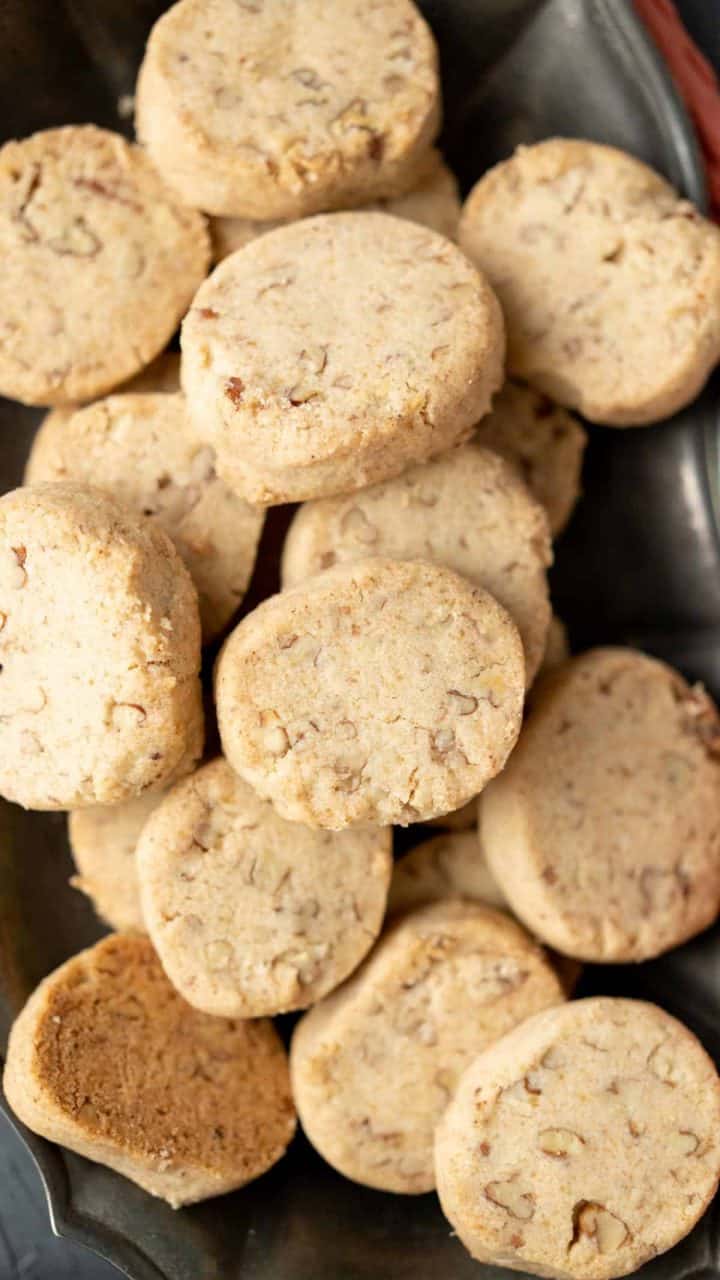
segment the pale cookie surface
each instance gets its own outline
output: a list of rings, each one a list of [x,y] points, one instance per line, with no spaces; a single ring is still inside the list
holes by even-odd
[[[41,982],[15,1022],[10,1035],[3,1084],[11,1109],[32,1131],[119,1172],[176,1207],[228,1192],[259,1176],[282,1156],[294,1133],[295,1121],[285,1049],[270,1022],[217,1019],[192,1009],[171,987],[147,937],[117,934],[75,956]]]
[[[553,557],[546,515],[509,463],[490,450],[469,445],[413,468],[394,479],[343,498],[320,500],[304,505],[293,520],[285,543],[282,568],[283,585],[290,586],[336,563],[348,562],[376,554],[406,560],[417,558],[442,563],[489,592],[506,608],[517,625],[524,646],[527,684],[533,680],[544,654],[551,612],[546,571]]]
[[[541,682],[518,743],[501,778],[485,791],[480,809],[481,836],[488,862],[515,912],[534,933],[563,953],[592,961],[643,960],[676,946],[711,924],[720,908],[720,723],[715,706],[699,685],[690,689],[681,676],[662,663],[630,649],[596,649],[570,661]]]
[[[139,837],[145,824],[162,799],[164,792],[150,792],[123,804],[91,807],[71,812],[68,821],[68,835],[77,872],[70,883],[90,898],[98,915],[113,928],[120,931],[146,932],[141,906],[135,855]]]
[[[339,213],[303,220],[269,233],[220,264],[198,292],[182,328],[182,382],[199,436],[216,446],[219,473],[247,500],[267,505],[348,491],[395,474],[467,438],[502,380],[504,338],[501,313],[495,295],[457,247],[428,229],[382,213]]]
[[[77,411],[64,421],[50,414],[37,432],[26,469],[25,483],[71,480],[108,491],[141,515],[152,518],[170,536],[190,572],[198,593],[203,636],[206,642],[222,630],[238,608],[250,580],[265,513],[234,494],[216,474],[213,449],[198,442],[191,428],[183,395],[126,392],[103,399]]]
[[[474,439],[480,445],[494,450],[516,465],[529,489],[546,510],[553,536],[558,535],[566,525],[580,495],[580,480],[583,456],[587,440],[585,431],[574,416],[532,388],[508,381],[493,402],[492,411],[479,423]]]
[[[118,135],[87,125],[48,130],[18,142],[8,142],[0,152],[0,255],[4,263],[0,293],[0,392],[29,404],[61,405],[94,398],[131,377],[163,350],[207,271],[210,253],[209,238],[202,216],[179,205],[142,151]]]
[[[377,1189],[412,1194],[429,1191],[434,1187],[433,1133],[462,1073],[480,1051],[531,1014],[564,1000],[557,978],[541,952],[514,921],[481,905],[453,900],[421,908],[393,924],[360,970],[342,987],[304,1016],[292,1036],[291,1063],[293,1094],[304,1131],[321,1155],[345,1176]]]
[[[565,1280],[607,1280],[633,1271],[684,1237],[699,1219],[716,1190],[719,1175],[720,1083],[710,1058],[689,1030],[654,1005],[624,999],[594,998],[543,1011],[483,1052],[467,1070],[438,1128],[436,1143],[437,1187],[443,1209],[464,1245],[478,1261]]]
[[[360,963],[378,935],[384,915],[392,867],[392,833],[390,828],[338,833],[314,830],[284,820],[219,758],[173,788],[144,829],[138,848],[137,861],[143,910],[149,932],[168,977],[189,1003],[211,1014],[247,1018],[305,1008],[339,985]]]
[[[210,213],[260,219],[289,218],[408,190],[441,121],[436,47],[430,30],[410,0],[304,0],[300,9],[284,0],[239,3],[235,0],[181,0],[158,20],[149,39],[136,90],[136,129],[161,173],[187,203]]]
[[[662,178],[638,160],[618,150],[590,142],[551,139],[530,147],[522,147],[507,161],[490,170],[474,188],[465,204],[460,227],[460,244],[498,291],[508,329],[508,369],[565,405],[580,410],[588,419],[618,426],[641,425],[669,415],[694,399],[720,356],[720,230],[705,219]]]
[[[199,678],[200,632],[196,592],[169,538],[151,522],[138,520],[107,494],[73,485],[52,484],[14,490],[0,499],[0,793],[6,798],[33,809],[64,809],[120,802],[157,787],[191,766],[202,750],[203,718]]]
[[[131,392],[163,392],[172,393],[180,390],[180,358],[178,353],[168,351],[162,353],[149,365],[127,382],[113,391],[115,395]],[[44,416],[37,433],[47,430],[58,431],[61,425],[69,422],[74,413],[80,408],[81,404],[68,404],[51,410]]]
[[[364,211],[384,212],[428,227],[449,239],[456,239],[461,206],[457,179],[444,163],[439,153],[433,150],[422,177],[410,192],[402,195],[362,205]],[[214,259],[218,262],[260,236],[285,224],[279,220],[267,222],[237,218],[214,218],[209,222]]]
[[[397,562],[378,558],[332,569],[301,586],[267,600],[239,624],[222,649],[216,673],[217,712],[224,751],[232,766],[287,819],[332,829],[361,824],[403,824],[444,813],[471,798],[502,768],[518,736],[523,699],[524,671],[521,641],[512,620],[490,595],[446,569],[421,562]]]
[[[395,864],[388,899],[388,913],[397,913],[443,898],[457,896],[483,902],[492,907],[504,908],[507,904],[504,896],[487,865],[477,832],[473,830],[453,832],[435,837],[418,845]]]

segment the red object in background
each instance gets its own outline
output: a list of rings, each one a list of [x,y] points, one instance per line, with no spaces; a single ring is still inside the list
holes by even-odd
[[[636,10],[648,29],[665,60],[693,121],[704,157],[712,217],[720,222],[720,85],[711,65],[701,53],[690,37],[670,0],[634,0]]]

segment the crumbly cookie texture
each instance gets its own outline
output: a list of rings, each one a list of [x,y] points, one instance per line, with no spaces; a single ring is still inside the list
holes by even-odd
[[[587,437],[580,423],[572,414],[532,388],[508,381],[493,402],[492,411],[479,423],[474,439],[479,445],[492,449],[516,465],[529,489],[546,510],[553,536],[557,536],[566,526],[581,492],[580,482],[582,463]]]
[[[126,392],[94,402],[63,420],[49,414],[35,438],[24,476],[27,483],[71,480],[109,491],[139,514],[153,519],[168,533],[190,572],[197,589],[204,641],[210,640],[224,628],[238,608],[250,580],[264,520],[264,510],[250,505],[231,491],[216,473],[213,449],[198,442],[191,426],[182,394]]]
[[[158,787],[189,768],[202,751],[203,718],[199,678],[200,632],[196,591],[169,537],[150,521],[140,521],[110,496],[77,485],[50,484],[18,489],[0,499],[0,794],[31,809],[62,809],[117,803]]]
[[[351,825],[407,823],[444,813],[470,799],[502,768],[518,736],[523,701],[524,669],[521,640],[509,615],[488,593],[472,586],[450,570],[422,562],[399,562],[378,558],[334,568],[307,583],[269,599],[240,623],[222,649],[216,672],[217,713],[224,751],[231,765],[287,819],[338,830]]]
[[[348,491],[393,475],[469,437],[503,378],[504,337],[501,312],[493,292],[458,248],[436,233],[385,213],[336,213],[297,222],[265,235],[219,265],[198,292],[183,325],[181,377],[198,435],[215,447],[219,474],[249,501],[268,505]]]
[[[444,1212],[463,1243],[478,1261],[562,1280],[607,1280],[630,1273],[686,1236],[700,1217],[717,1189],[719,1174],[720,1082],[712,1062],[691,1031],[657,1007],[644,1002],[603,997],[578,1001],[538,1013],[480,1054],[466,1071],[438,1127],[435,1152],[438,1191]]]
[[[492,907],[503,908],[507,905],[506,899],[489,869],[476,830],[451,832],[432,838],[418,845],[395,864],[388,899],[388,913],[395,914],[439,899],[457,896],[483,902]]]
[[[658,955],[700,932],[715,919],[720,908],[720,722],[715,705],[700,686],[689,687],[680,675],[662,663],[629,649],[597,649],[571,660],[540,683],[519,741],[504,773],[483,795],[480,816],[482,842],[491,869],[516,914],[534,933],[563,953],[592,961],[636,961]]]
[[[90,898],[98,915],[114,929],[129,932],[146,932],[141,906],[135,856],[138,840],[145,824],[160,802],[164,793],[158,791],[144,794],[122,804],[92,807],[73,811],[68,817],[68,836],[77,873],[69,883]]]
[[[136,129],[161,173],[188,204],[210,213],[256,219],[291,218],[400,193],[412,188],[414,175],[440,125],[440,94],[436,47],[431,31],[410,0],[342,0],[303,0],[301,15],[284,0],[238,3],[234,0],[180,0],[159,19],[150,35],[136,88]]]
[[[383,212],[426,226],[451,240],[456,239],[461,209],[461,203],[457,179],[443,161],[439,152],[432,148],[416,184],[407,193],[362,205],[362,210]],[[260,236],[284,224],[286,220],[262,221],[239,218],[211,218],[210,230],[214,259],[218,262]]]
[[[202,216],[178,204],[142,150],[119,136],[89,124],[48,130],[5,145],[0,152],[0,252],[4,265],[0,287],[0,393],[33,405],[64,405],[97,397],[136,374],[165,347],[207,271],[210,254],[209,237]]]
[[[464,205],[459,243],[497,289],[508,328],[508,370],[593,421],[619,426],[643,425],[669,415],[694,399],[720,356],[720,232],[655,172],[625,152],[594,143],[555,138],[523,148],[481,178]]]
[[[516,622],[524,646],[527,684],[532,682],[544,654],[551,612],[546,571],[553,559],[547,516],[510,464],[490,450],[470,445],[446,453],[425,465],[412,468],[399,477],[343,498],[329,498],[305,504],[295,516],[286,540],[282,564],[283,585],[292,585],[334,564],[348,562],[376,554],[405,560],[420,558],[443,563],[495,596]]]
[[[3,1082],[7,1100],[18,1118],[34,1132],[113,1169],[176,1207],[225,1193],[258,1177],[283,1155],[296,1126],[285,1051],[270,1021],[236,1021],[211,1017],[194,1010],[171,987],[147,937],[116,934],[73,957],[41,982],[11,1029]]]
[[[478,904],[453,900],[421,908],[393,924],[363,966],[347,983],[303,1017],[294,1033],[291,1049],[292,1091],[305,1134],[323,1157],[347,1178],[380,1189],[409,1195],[430,1191],[435,1184],[432,1135],[463,1071],[481,1050],[534,1012],[564,1000],[558,980],[541,952],[513,920]]]
[[[339,985],[361,962],[381,929],[392,868],[392,832],[390,828],[330,833],[287,822],[221,759],[217,759],[171,790],[145,827],[138,846],[137,861],[143,911],[151,937],[167,975],[188,1002],[210,1014],[247,1018],[305,1008]]]

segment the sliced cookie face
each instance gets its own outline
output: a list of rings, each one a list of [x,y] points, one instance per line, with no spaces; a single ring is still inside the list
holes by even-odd
[[[204,641],[221,631],[239,606],[250,579],[265,514],[233,493],[216,474],[213,450],[199,442],[191,428],[183,395],[127,392],[100,400],[74,413],[67,421],[49,414],[35,438],[25,474],[27,483],[71,480],[109,491],[140,515],[152,518],[169,534],[191,574],[198,592]]]
[[[292,218],[407,190],[440,124],[440,97],[436,47],[430,30],[410,0],[378,0],[370,7],[359,0],[303,0],[302,17],[284,0],[264,0],[258,4],[240,4],[233,0],[180,0],[154,24],[141,67],[136,92],[136,128],[159,170],[187,204],[211,213],[257,219]]]
[[[516,748],[501,778],[484,792],[480,813],[482,843],[491,869],[516,914],[534,933],[563,953],[592,961],[634,961],[656,956],[699,932],[716,919],[720,905],[720,722],[714,704],[700,687],[690,688],[673,669],[634,650],[600,648],[572,660],[542,681]]]
[[[546,515],[509,463],[491,451],[470,445],[447,453],[424,466],[415,467],[395,479],[343,498],[325,499],[304,505],[294,518],[286,540],[282,565],[283,583],[291,586],[333,564],[351,561],[376,554],[404,560],[418,558],[443,563],[493,595],[513,617],[524,644],[527,684],[532,681],[542,660],[551,612],[546,571],[553,558]]]
[[[338,830],[351,825],[406,823],[444,813],[470,799],[502,768],[518,734],[523,700],[524,668],[520,638],[507,612],[489,595],[449,570],[421,562],[397,562],[379,558],[334,568],[303,585],[269,599],[240,623],[222,649],[216,673],[217,710],[224,751],[232,766],[287,819]]]
[[[136,520],[126,508],[98,490],[67,484],[48,484],[15,490],[0,499],[0,794],[32,809],[62,809],[123,802],[187,770],[202,751],[203,725],[200,685],[200,632],[196,591],[169,537],[150,521]]]
[[[281,1157],[294,1134],[295,1120],[285,1050],[270,1021],[235,1021],[211,1017],[194,1010],[171,987],[147,937],[114,934],[69,960],[41,983],[17,1019],[11,1032],[3,1082],[7,1100],[17,1116],[34,1132],[113,1169],[177,1207],[230,1191],[259,1176]]]
[[[418,845],[395,864],[388,900],[388,913],[398,913],[441,899],[455,896],[483,902],[492,907],[501,908],[506,907],[506,900],[487,865],[477,832],[473,830],[453,832],[435,837]]]
[[[396,474],[468,437],[502,379],[503,339],[501,311],[491,290],[456,246],[426,228],[380,213],[341,213],[300,221],[271,232],[220,264],[198,292],[182,329],[182,382],[199,436],[215,447],[219,474],[249,501],[267,505],[348,491]]]
[[[150,792],[123,804],[92,807],[71,812],[68,821],[68,837],[78,874],[72,878],[71,884],[90,898],[99,916],[117,931],[146,932],[141,906],[135,855],[139,837],[145,824],[162,799],[164,792]]]
[[[433,149],[418,181],[408,193],[363,205],[363,210],[383,212],[426,226],[451,240],[456,239],[461,207],[458,184],[454,175],[444,163],[439,153]],[[216,263],[264,234],[284,224],[281,220],[268,222],[238,218],[213,218],[209,223],[214,256]]]
[[[720,356],[720,232],[652,170],[625,152],[591,142],[551,139],[529,147],[522,147],[507,161],[490,170],[473,189],[465,205],[460,226],[460,244],[498,291],[508,329],[508,369],[563,404],[578,409],[590,420],[620,426],[645,424],[670,415],[695,397]]]
[[[624,999],[597,998],[578,1001],[537,1014],[480,1054],[466,1072],[438,1127],[436,1145],[437,1186],[443,1210],[463,1243],[478,1261],[562,1280],[607,1280],[631,1272],[684,1237],[701,1216],[716,1190],[719,1176],[720,1082],[711,1059],[688,1029],[654,1005]]]
[[[33,405],[62,405],[97,397],[134,375],[165,347],[208,268],[209,237],[201,216],[177,203],[142,150],[118,135],[87,125],[47,130],[20,141],[9,141],[0,152],[0,251],[4,264],[0,294],[0,393]]]
[[[546,510],[552,535],[557,536],[566,525],[580,495],[580,481],[582,462],[587,436],[579,422],[575,417],[540,393],[519,383],[507,382],[494,400],[491,412],[479,423],[474,439],[480,445],[492,449],[516,465],[529,489]]]
[[[138,871],[144,913],[150,935],[171,982],[191,1004],[212,1014],[246,1018],[304,1008],[338,986],[361,962],[379,932],[384,914],[392,867],[392,833],[390,828],[338,833],[316,831],[283,819],[219,758],[171,790],[144,829],[138,847]]]
[[[522,929],[508,918],[480,905],[454,900],[419,909],[392,925],[364,965],[345,985],[304,1016],[295,1031],[290,1055],[293,1093],[305,1134],[324,1158],[349,1179],[380,1189],[412,1195],[434,1188],[433,1133],[463,1071],[479,1051],[533,1013],[563,1000],[563,993],[549,964]]]

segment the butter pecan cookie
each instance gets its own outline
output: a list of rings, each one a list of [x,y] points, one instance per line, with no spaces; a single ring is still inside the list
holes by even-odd
[[[395,474],[469,437],[502,380],[504,341],[501,312],[494,294],[457,247],[436,233],[385,213],[335,213],[297,222],[265,235],[219,265],[198,292],[182,327],[181,378],[198,434],[216,449],[219,474],[249,501],[267,505],[349,491]]]
[[[188,768],[202,751],[203,723],[200,683],[200,630],[196,591],[170,539],[155,524],[135,518],[126,508],[101,491],[68,484],[47,484],[15,490],[0,499],[0,795],[28,808],[53,810],[116,803],[156,788]]]
[[[72,958],[42,981],[15,1022],[10,1034],[3,1085],[11,1109],[32,1131],[111,1168],[176,1207],[219,1195],[248,1183],[276,1163],[292,1139],[296,1123],[285,1050],[270,1021],[231,1021],[194,1011],[171,987],[147,937],[117,934]]]
[[[651,169],[625,152],[592,142],[554,138],[520,149],[481,178],[463,208],[459,243],[497,289],[508,328],[508,369],[568,407],[578,409],[590,420],[616,426],[643,425],[673,414],[697,395],[720,356],[720,231]]]
[[[141,906],[135,856],[138,840],[145,824],[160,802],[164,793],[155,791],[121,804],[91,807],[73,811],[68,818],[68,836],[77,873],[69,883],[90,898],[98,915],[113,928],[120,931],[146,932]]]
[[[61,405],[91,399],[120,384],[142,369],[165,347],[207,270],[210,255],[209,238],[202,216],[178,204],[142,150],[119,136],[89,124],[48,130],[19,141],[7,142],[0,152],[0,256],[4,264],[0,284],[0,393],[33,405]]]
[[[180,0],[156,22],[149,39],[136,88],[136,128],[158,169],[188,204],[214,214],[259,219],[290,218],[402,192],[412,187],[414,175],[440,124],[440,96],[436,47],[430,29],[410,0],[301,0],[251,0]]]
[[[720,1170],[720,1080],[707,1053],[689,1029],[654,1005],[633,1000],[600,997],[541,1011],[484,1050],[465,1072],[437,1130],[435,1154],[438,1191],[443,1211],[472,1256],[482,1262],[562,1280],[607,1280],[630,1273],[683,1238],[702,1215],[716,1191]]]
[[[221,738],[228,761],[285,818],[335,830],[354,825],[417,821],[450,811],[475,795],[503,766],[518,736],[523,701],[524,667],[520,637],[510,617],[492,596],[441,566],[376,558],[337,567],[263,603],[237,626],[220,653],[216,673],[216,699]]]

